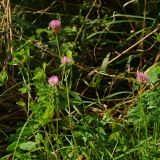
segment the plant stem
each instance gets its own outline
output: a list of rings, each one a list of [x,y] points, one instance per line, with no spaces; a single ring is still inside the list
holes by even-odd
[[[65,77],[66,85],[67,99],[68,106],[69,114],[69,127],[72,128],[72,123],[71,110],[70,105],[69,92],[68,79],[68,75]]]
[[[61,56],[61,54],[59,44],[58,35],[56,33],[56,43],[58,51],[59,59]]]

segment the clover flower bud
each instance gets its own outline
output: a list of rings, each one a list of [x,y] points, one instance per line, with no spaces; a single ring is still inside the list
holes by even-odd
[[[58,84],[59,83],[59,79],[58,76],[52,75],[54,76],[51,76],[48,80],[48,82],[50,86],[54,86]]]
[[[59,33],[61,30],[62,26],[61,25],[61,21],[59,20],[52,20],[49,24],[48,28],[50,29],[55,33]]]
[[[71,62],[71,59],[66,56],[65,55],[62,59],[62,64],[65,64],[63,65],[68,64]]]
[[[137,70],[136,77],[137,81],[140,83],[146,83],[148,80],[148,76],[144,73]]]

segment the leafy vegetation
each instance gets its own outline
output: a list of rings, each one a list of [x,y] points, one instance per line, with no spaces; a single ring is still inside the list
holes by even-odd
[[[160,119],[160,92],[159,79],[160,75],[159,48],[160,37],[159,30],[159,12],[160,0],[147,0],[141,1],[135,0],[113,1],[91,0],[76,1],[36,0],[32,1],[22,0],[18,1],[14,0],[3,0],[0,4],[1,9],[0,14],[0,57],[0,104],[1,108],[0,129],[1,134],[0,141],[0,154],[1,160],[11,159],[16,160],[58,160],[62,159],[67,160],[130,160],[134,159],[145,160],[155,160],[160,158],[160,147],[159,143]]]

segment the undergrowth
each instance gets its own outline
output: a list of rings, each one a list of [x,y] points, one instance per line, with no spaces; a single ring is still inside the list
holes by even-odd
[[[0,5],[1,9],[0,14],[0,24],[1,28],[0,33],[0,57],[0,104],[1,108],[0,129],[1,134],[0,141],[0,146],[1,160],[11,159],[16,160],[88,160],[133,160],[137,159],[142,160],[155,160],[160,158],[159,134],[160,128],[159,124],[160,118],[160,98],[159,76],[160,78],[159,47],[160,38],[159,29],[159,10],[160,2],[148,0],[140,1],[104,1],[100,0],[88,1],[87,0],[74,2],[72,1],[36,1],[31,2],[23,0],[18,2],[13,0],[3,0]]]

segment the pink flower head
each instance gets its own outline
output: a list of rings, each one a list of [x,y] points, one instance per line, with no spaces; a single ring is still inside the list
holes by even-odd
[[[58,76],[52,75],[54,76],[51,76],[48,80],[49,85],[54,86],[58,84],[59,83],[59,79]]]
[[[148,80],[148,76],[144,73],[137,70],[136,77],[137,81],[140,83],[146,83]]]
[[[71,61],[71,59],[70,59],[66,56],[65,55],[62,59],[62,64],[69,64]]]
[[[59,20],[52,20],[49,24],[48,28],[52,30],[53,32],[58,33],[60,32],[62,26],[61,25],[61,21]]]

